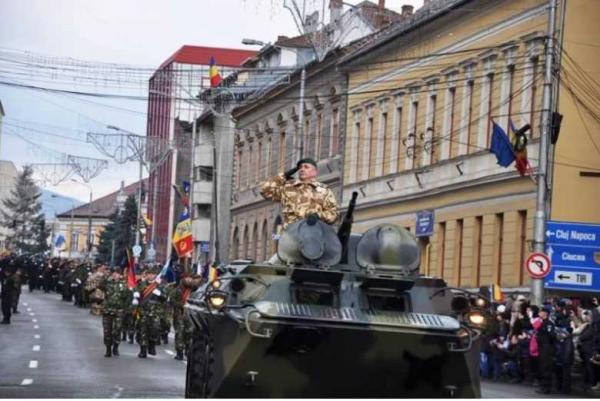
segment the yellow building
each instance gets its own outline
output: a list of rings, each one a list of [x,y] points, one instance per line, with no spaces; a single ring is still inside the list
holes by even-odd
[[[119,190],[94,200],[90,203],[84,204],[56,215],[58,227],[56,232],[62,234],[66,240],[63,247],[57,254],[62,257],[82,258],[87,256],[89,232],[91,233],[91,250],[92,257],[96,252],[96,248],[99,244],[101,233],[109,222],[112,215],[118,210],[122,209],[128,196],[133,195],[134,197],[138,193],[139,181],[127,186],[122,182]],[[146,197],[144,193],[142,195],[142,213],[146,214],[147,206]],[[142,189],[147,183],[147,179],[143,179]]]
[[[341,62],[340,68],[348,73],[348,104],[344,158],[343,199],[348,200],[353,190],[360,192],[354,227],[359,232],[383,222],[394,222],[415,232],[416,213],[425,209],[434,211],[434,229],[432,235],[419,238],[422,249],[421,273],[444,278],[451,286],[474,287],[498,283],[505,287],[526,287],[530,283],[522,265],[530,250],[536,199],[535,175],[521,177],[514,167],[500,167],[489,150],[493,120],[507,132],[510,118],[517,128],[529,123],[533,127],[529,133],[528,156],[533,169],[537,170],[544,75],[545,43],[549,18],[549,0],[430,0],[409,19],[379,33],[372,42]],[[555,158],[552,218],[600,223],[600,211],[596,204],[600,190],[589,175],[580,175],[580,165],[588,166],[590,171],[600,171],[599,158],[581,124],[582,116],[592,130],[599,125],[587,115],[580,116],[569,98],[561,92],[559,111],[565,115]],[[566,14],[561,0],[557,20],[559,33],[564,31],[564,46],[575,60],[580,60],[584,69],[593,71],[598,62],[598,28],[593,19],[600,14],[600,1],[569,0]]]

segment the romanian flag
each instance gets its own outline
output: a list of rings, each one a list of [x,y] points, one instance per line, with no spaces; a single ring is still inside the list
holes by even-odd
[[[212,55],[210,59],[209,74],[211,88],[213,88],[218,86],[222,79],[215,61],[214,55],[213,57]]]
[[[512,144],[515,157],[515,167],[519,172],[521,176],[525,176],[527,174],[531,175],[533,173],[532,168],[528,160],[527,155],[527,151],[526,147],[527,143],[527,138],[525,132],[530,129],[530,125],[528,124],[518,130],[514,126],[512,119],[509,118],[509,127],[513,134]]]
[[[135,288],[137,284],[137,280],[135,274],[135,261],[128,249],[126,249],[127,257],[127,285],[129,289],[131,289]]]
[[[192,230],[191,219],[187,208],[181,215],[178,223],[175,230],[172,240],[174,246],[179,257],[183,257],[188,255],[192,250],[193,245],[192,234]]]
[[[189,207],[189,196],[190,186],[189,182],[185,181],[183,181],[181,186],[176,185],[172,185],[178,198],[181,200],[184,206]]]

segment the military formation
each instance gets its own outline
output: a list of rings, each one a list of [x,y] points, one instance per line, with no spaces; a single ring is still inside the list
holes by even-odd
[[[20,257],[15,255],[5,255],[0,258],[0,276],[3,324],[10,324],[11,315],[18,312],[19,298],[22,286],[27,283],[31,292],[41,290],[47,293],[56,292],[64,302],[72,302],[75,307],[90,308],[91,314],[102,316],[103,334],[103,341],[106,348],[105,357],[118,357],[120,342],[137,343],[139,347],[138,358],[145,358],[156,355],[156,346],[169,344],[169,334],[173,328],[175,335],[175,359],[183,360],[187,354],[188,345],[192,334],[192,327],[184,317],[184,306],[191,293],[199,287],[202,281],[201,276],[175,270],[175,281],[167,282],[160,274],[161,270],[158,265],[141,265],[128,280],[126,269],[112,268],[102,264],[93,266],[91,263],[57,258],[48,259],[41,256]]]

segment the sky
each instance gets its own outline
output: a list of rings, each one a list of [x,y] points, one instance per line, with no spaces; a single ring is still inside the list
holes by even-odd
[[[2,0],[0,16],[0,82],[16,82],[63,89],[147,95],[146,77],[139,77],[139,87],[126,89],[116,86],[110,89],[100,86],[96,89],[73,82],[68,85],[54,81],[52,75],[38,82],[26,75],[16,75],[14,65],[3,63],[2,58],[8,54],[27,52],[45,55],[39,62],[50,66],[52,58],[59,57],[98,63],[114,63],[148,67],[149,74],[184,44],[203,46],[259,50],[240,43],[243,38],[257,39],[266,42],[274,42],[278,35],[295,36],[299,33],[288,10],[283,7],[283,0]],[[142,135],[146,132],[146,101],[135,100],[83,98],[79,96],[43,92],[0,85],[0,100],[6,113],[0,141],[0,159],[13,161],[19,169],[25,163],[57,163],[66,154],[83,157],[109,159],[86,141],[86,132],[106,132],[106,126],[110,125]],[[43,183],[45,189],[87,202],[91,190],[95,199],[117,190],[122,180],[127,185],[138,180],[138,166],[132,162],[119,165],[110,159],[108,167],[86,184],[77,175],[57,185]],[[405,3],[419,8],[424,0],[387,0],[386,6],[398,12]],[[321,6],[323,0],[305,0],[308,8]]]

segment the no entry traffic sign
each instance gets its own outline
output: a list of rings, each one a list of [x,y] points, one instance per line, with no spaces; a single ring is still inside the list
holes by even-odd
[[[551,268],[551,264],[550,260],[546,254],[538,252],[531,254],[527,259],[525,263],[525,267],[532,278],[540,279],[543,278],[549,274]]]

